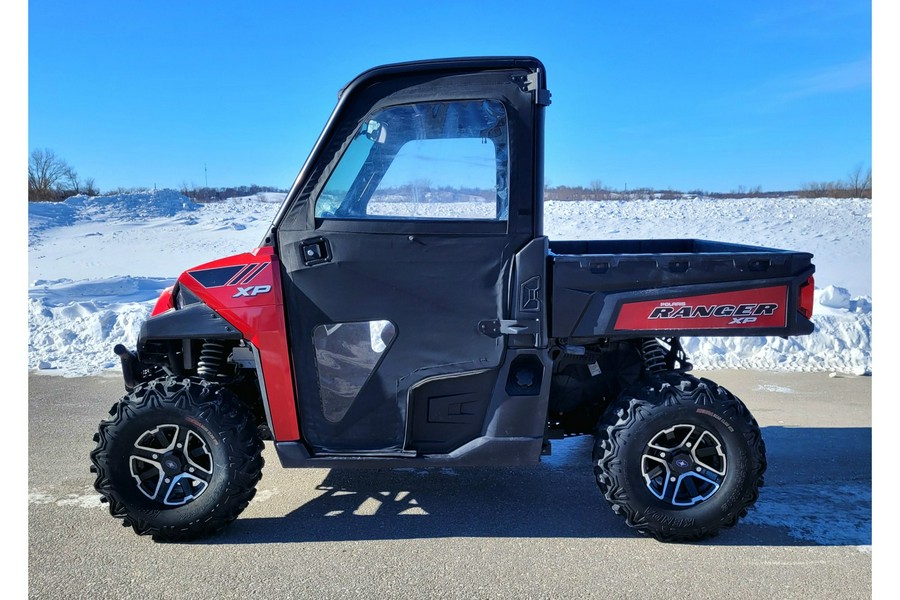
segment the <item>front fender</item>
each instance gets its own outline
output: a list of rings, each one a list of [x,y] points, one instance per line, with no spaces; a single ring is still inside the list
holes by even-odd
[[[143,323],[138,340],[137,348],[139,354],[149,341],[162,340],[193,339],[224,339],[239,340],[244,337],[239,330],[214,311],[208,305],[201,303],[196,303],[178,310],[171,310],[152,316]]]

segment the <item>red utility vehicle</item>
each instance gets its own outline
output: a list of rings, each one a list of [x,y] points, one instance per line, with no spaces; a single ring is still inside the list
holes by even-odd
[[[544,111],[550,103],[543,64],[529,57],[455,59],[388,65],[365,72],[348,85],[259,248],[190,269],[160,298],[133,351],[118,345],[127,393],[100,424],[91,458],[98,490],[115,518],[159,540],[187,540],[215,532],[237,517],[253,496],[263,468],[263,440],[271,440],[284,467],[404,467],[514,465],[537,463],[563,435],[595,435],[593,461],[597,484],[614,511],[640,532],[668,541],[700,540],[736,523],[757,498],[767,461],[759,426],[741,401],[716,383],[693,377],[678,336],[791,336],[813,332],[811,254],[699,240],[551,241],[542,232]]]

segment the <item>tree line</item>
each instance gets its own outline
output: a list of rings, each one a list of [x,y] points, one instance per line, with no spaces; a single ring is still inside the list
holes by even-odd
[[[102,194],[93,177],[81,178],[73,167],[65,160],[50,149],[35,149],[29,154],[28,175],[28,201],[61,201],[72,196],[82,194],[90,196],[97,196]],[[273,192],[286,193],[287,190],[269,186],[250,185],[215,188],[188,186],[184,183],[180,191],[186,196],[198,202],[214,201],[232,197],[249,196],[262,192]],[[146,191],[146,188],[124,188],[120,187],[106,191],[106,195]]]
[[[764,191],[761,185],[752,186],[740,185],[727,192],[712,192],[701,189],[694,189],[686,191],[674,189],[656,189],[648,187],[617,189],[604,185],[602,181],[594,179],[589,186],[570,186],[564,185],[554,186],[548,181],[544,187],[544,199],[566,201],[593,200],[678,199],[688,197],[730,198],[739,197],[751,197],[768,198],[790,196],[809,198],[872,198],[872,169],[857,165],[842,180],[806,183],[798,190],[778,190]]]
[[[212,187],[200,187],[188,186],[183,183],[179,192],[197,202],[212,202],[230,198],[251,196],[259,193],[266,192],[287,193],[287,189],[279,188],[270,186],[248,185],[250,186]]]
[[[699,189],[684,191],[672,189],[656,189],[645,187],[617,189],[604,185],[601,180],[593,180],[588,187],[562,185],[552,186],[548,180],[544,187],[544,199],[565,201],[596,200],[675,199],[687,197],[778,197],[788,195],[803,197],[858,198],[872,198],[872,170],[858,164],[842,180],[806,183],[798,190],[763,191],[761,186],[740,186],[728,192],[710,192]],[[83,194],[93,196],[100,195],[101,191],[92,177],[82,179],[71,165],[49,149],[36,149],[30,153],[28,169],[28,201],[60,201],[74,195]],[[197,202],[209,202],[233,197],[248,196],[263,192],[287,193],[286,189],[258,185],[223,187],[198,187],[182,184],[181,193]],[[118,188],[107,193],[121,193],[138,190]],[[468,190],[474,195],[480,195],[481,190]]]
[[[848,173],[845,179],[828,182],[818,182],[806,184],[798,195],[802,197],[813,197],[848,198],[861,197],[872,198],[872,168],[864,169],[860,164]]]

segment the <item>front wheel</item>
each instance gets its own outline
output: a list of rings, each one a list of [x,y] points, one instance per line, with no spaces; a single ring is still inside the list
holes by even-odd
[[[725,389],[711,381],[671,372],[652,376],[627,390],[607,410],[597,429],[593,457],[596,482],[614,511],[624,517],[629,526],[662,541],[696,541],[715,536],[721,528],[733,526],[757,500],[766,467],[765,447],[758,424],[741,401]]]
[[[91,453],[92,471],[96,473],[95,488],[109,505],[110,513],[142,535],[152,535],[157,541],[184,541],[212,534],[234,520],[254,496],[256,484],[261,476],[263,447],[250,414],[233,394],[221,387],[197,380],[168,378],[139,385],[110,410],[111,419],[101,422],[95,438],[97,446]]]

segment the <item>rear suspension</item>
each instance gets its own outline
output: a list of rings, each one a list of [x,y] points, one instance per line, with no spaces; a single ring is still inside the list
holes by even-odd
[[[640,348],[645,371],[649,373],[657,373],[665,370],[684,372],[689,371],[694,367],[688,360],[678,338],[646,338],[641,341]]]

